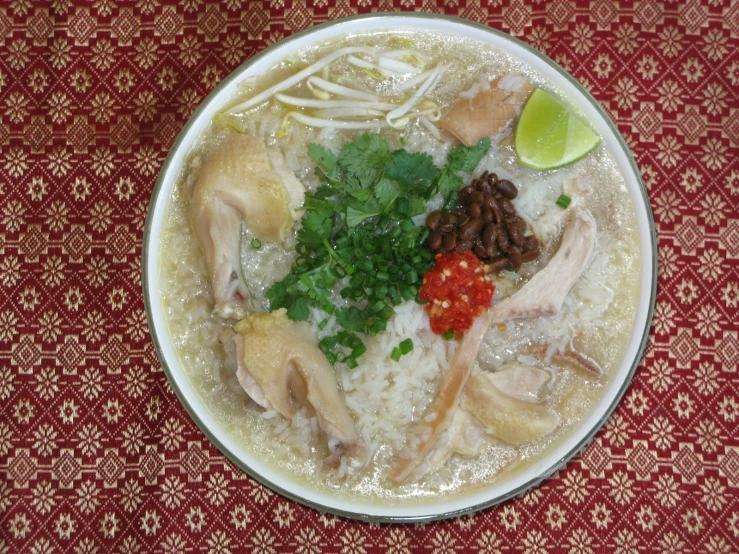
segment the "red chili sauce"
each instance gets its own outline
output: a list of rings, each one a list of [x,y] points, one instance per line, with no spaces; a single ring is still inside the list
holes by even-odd
[[[423,284],[418,295],[420,299],[427,301],[425,308],[429,315],[432,331],[437,334],[443,334],[453,329],[454,333],[462,333],[470,328],[475,318],[489,308],[495,288],[490,277],[485,272],[484,265],[476,255],[469,251],[437,254],[434,267],[424,275]]]

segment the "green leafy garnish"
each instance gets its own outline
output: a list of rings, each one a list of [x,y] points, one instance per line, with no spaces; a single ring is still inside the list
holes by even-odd
[[[480,140],[477,145],[472,147],[458,146],[451,150],[448,157],[448,162],[441,175],[438,186],[442,196],[447,199],[447,205],[450,199],[456,203],[456,194],[461,186],[463,181],[458,172],[471,173],[490,148],[490,139],[486,137]]]
[[[404,301],[417,298],[424,274],[433,263],[434,255],[424,244],[428,235],[428,228],[414,224],[411,218],[425,212],[427,202],[440,192],[447,201],[454,196],[462,183],[460,172],[470,173],[489,149],[490,141],[486,138],[472,148],[461,146],[450,151],[448,164],[440,171],[427,153],[410,153],[403,149],[390,151],[387,142],[378,134],[364,134],[342,148],[338,155],[317,144],[310,144],[308,154],[317,165],[316,172],[321,184],[315,192],[306,194],[301,228],[297,234],[297,259],[290,272],[283,280],[273,284],[266,294],[272,310],[284,307],[290,320],[308,320],[311,307],[320,309],[330,315],[321,319],[320,328],[325,328],[332,314],[342,330],[318,343],[331,363],[342,362],[353,368],[366,349],[357,333],[375,335],[384,330],[397,305]],[[414,343],[409,339],[399,343],[398,357],[411,351]],[[332,301],[337,290],[346,305],[339,308]]]

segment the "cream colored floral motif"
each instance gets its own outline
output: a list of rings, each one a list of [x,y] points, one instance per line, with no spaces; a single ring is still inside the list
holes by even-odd
[[[36,512],[42,515],[49,513],[57,504],[57,503],[54,497],[54,490],[50,481],[39,481],[33,489],[33,500],[31,504],[34,508]],[[2,503],[2,494],[0,494],[0,503]]]
[[[56,439],[58,434],[50,424],[47,423],[42,425],[34,431],[33,436],[35,440],[33,444],[33,449],[41,456],[50,456],[57,447]]]
[[[410,554],[410,540],[402,529],[391,529],[385,538],[387,554]],[[490,533],[488,530],[483,536],[490,540]],[[493,533],[491,538],[495,539],[495,535]],[[483,538],[478,539],[478,545]]]
[[[10,531],[15,539],[24,539],[31,530],[31,520],[24,512],[18,512],[9,523],[8,527]]]
[[[155,535],[161,526],[161,517],[156,510],[147,510],[143,516],[140,521],[140,529],[147,535]]]
[[[59,408],[59,416],[63,424],[69,425],[74,423],[77,418],[79,414],[78,407],[74,400],[65,399],[62,404]]]
[[[655,484],[656,493],[655,497],[663,507],[672,508],[676,506],[680,498],[679,489],[680,491],[680,486],[671,475],[665,474],[659,476]]]
[[[609,494],[618,504],[623,506],[628,504],[635,496],[632,488],[633,482],[624,471],[616,471],[609,480],[609,484],[611,487]]]
[[[249,524],[252,520],[251,515],[251,510],[248,510],[245,505],[242,504],[235,507],[231,512],[231,522],[234,526],[236,530],[242,530],[246,529]]]
[[[446,529],[442,529],[435,532],[434,536],[430,539],[430,543],[429,547],[433,549],[430,551],[434,554],[456,554],[455,544],[459,541]],[[511,520],[518,516],[513,513],[510,519],[507,517],[501,517],[507,529],[510,529]],[[512,528],[515,529],[515,522]]]
[[[93,513],[101,503],[98,497],[100,492],[95,483],[89,480],[85,480],[75,491],[77,496],[77,500],[75,504],[80,510],[81,513],[85,515],[89,515]]]
[[[567,540],[572,547],[568,550],[568,554],[596,554],[592,546],[594,541],[586,529],[579,528],[573,531],[572,535],[567,538]]]

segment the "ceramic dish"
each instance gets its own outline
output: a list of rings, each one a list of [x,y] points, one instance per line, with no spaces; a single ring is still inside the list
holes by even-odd
[[[499,31],[461,19],[427,14],[376,14],[332,21],[293,35],[271,46],[249,60],[224,79],[201,104],[180,133],[164,163],[152,195],[145,227],[143,251],[143,283],[148,322],[160,361],[173,388],[184,407],[202,431],[234,464],[265,485],[289,498],[318,509],[349,517],[379,521],[418,521],[456,516],[492,505],[524,492],[560,468],[586,445],[611,414],[630,382],[645,346],[654,306],[656,282],[656,255],[654,225],[645,190],[637,167],[621,135],[601,107],[577,81],[551,60],[525,44]],[[403,506],[343,500],[292,481],[252,455],[222,429],[194,390],[177,357],[165,323],[159,283],[160,265],[158,258],[163,224],[169,198],[184,166],[186,155],[216,112],[233,96],[240,82],[248,76],[259,74],[283,58],[309,45],[353,33],[401,29],[422,29],[472,38],[501,49],[518,58],[538,71],[580,108],[617,162],[635,206],[641,252],[640,301],[623,359],[593,408],[549,454],[507,479],[456,498]]]

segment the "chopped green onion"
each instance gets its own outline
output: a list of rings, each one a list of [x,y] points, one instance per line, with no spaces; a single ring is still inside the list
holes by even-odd
[[[560,195],[557,201],[556,202],[557,205],[564,209],[568,208],[571,202],[571,198],[565,195]]]
[[[318,325],[319,330],[323,330],[326,326],[328,323],[328,318],[324,318]]]
[[[412,339],[409,338],[404,340],[399,344],[400,353],[404,355],[407,354],[413,350],[414,346]]]
[[[453,330],[451,329],[441,335],[444,340],[450,340],[454,338],[455,334]]]
[[[260,249],[262,245],[261,241],[257,238],[253,238],[250,244],[251,244],[252,248],[256,250]]]
[[[393,361],[397,362],[400,360],[401,354],[402,356],[401,351],[397,348],[393,348],[393,349],[390,356]]]
[[[409,219],[405,219],[400,225],[400,229],[401,227],[402,231],[407,232],[411,231],[415,226],[415,224]]]

